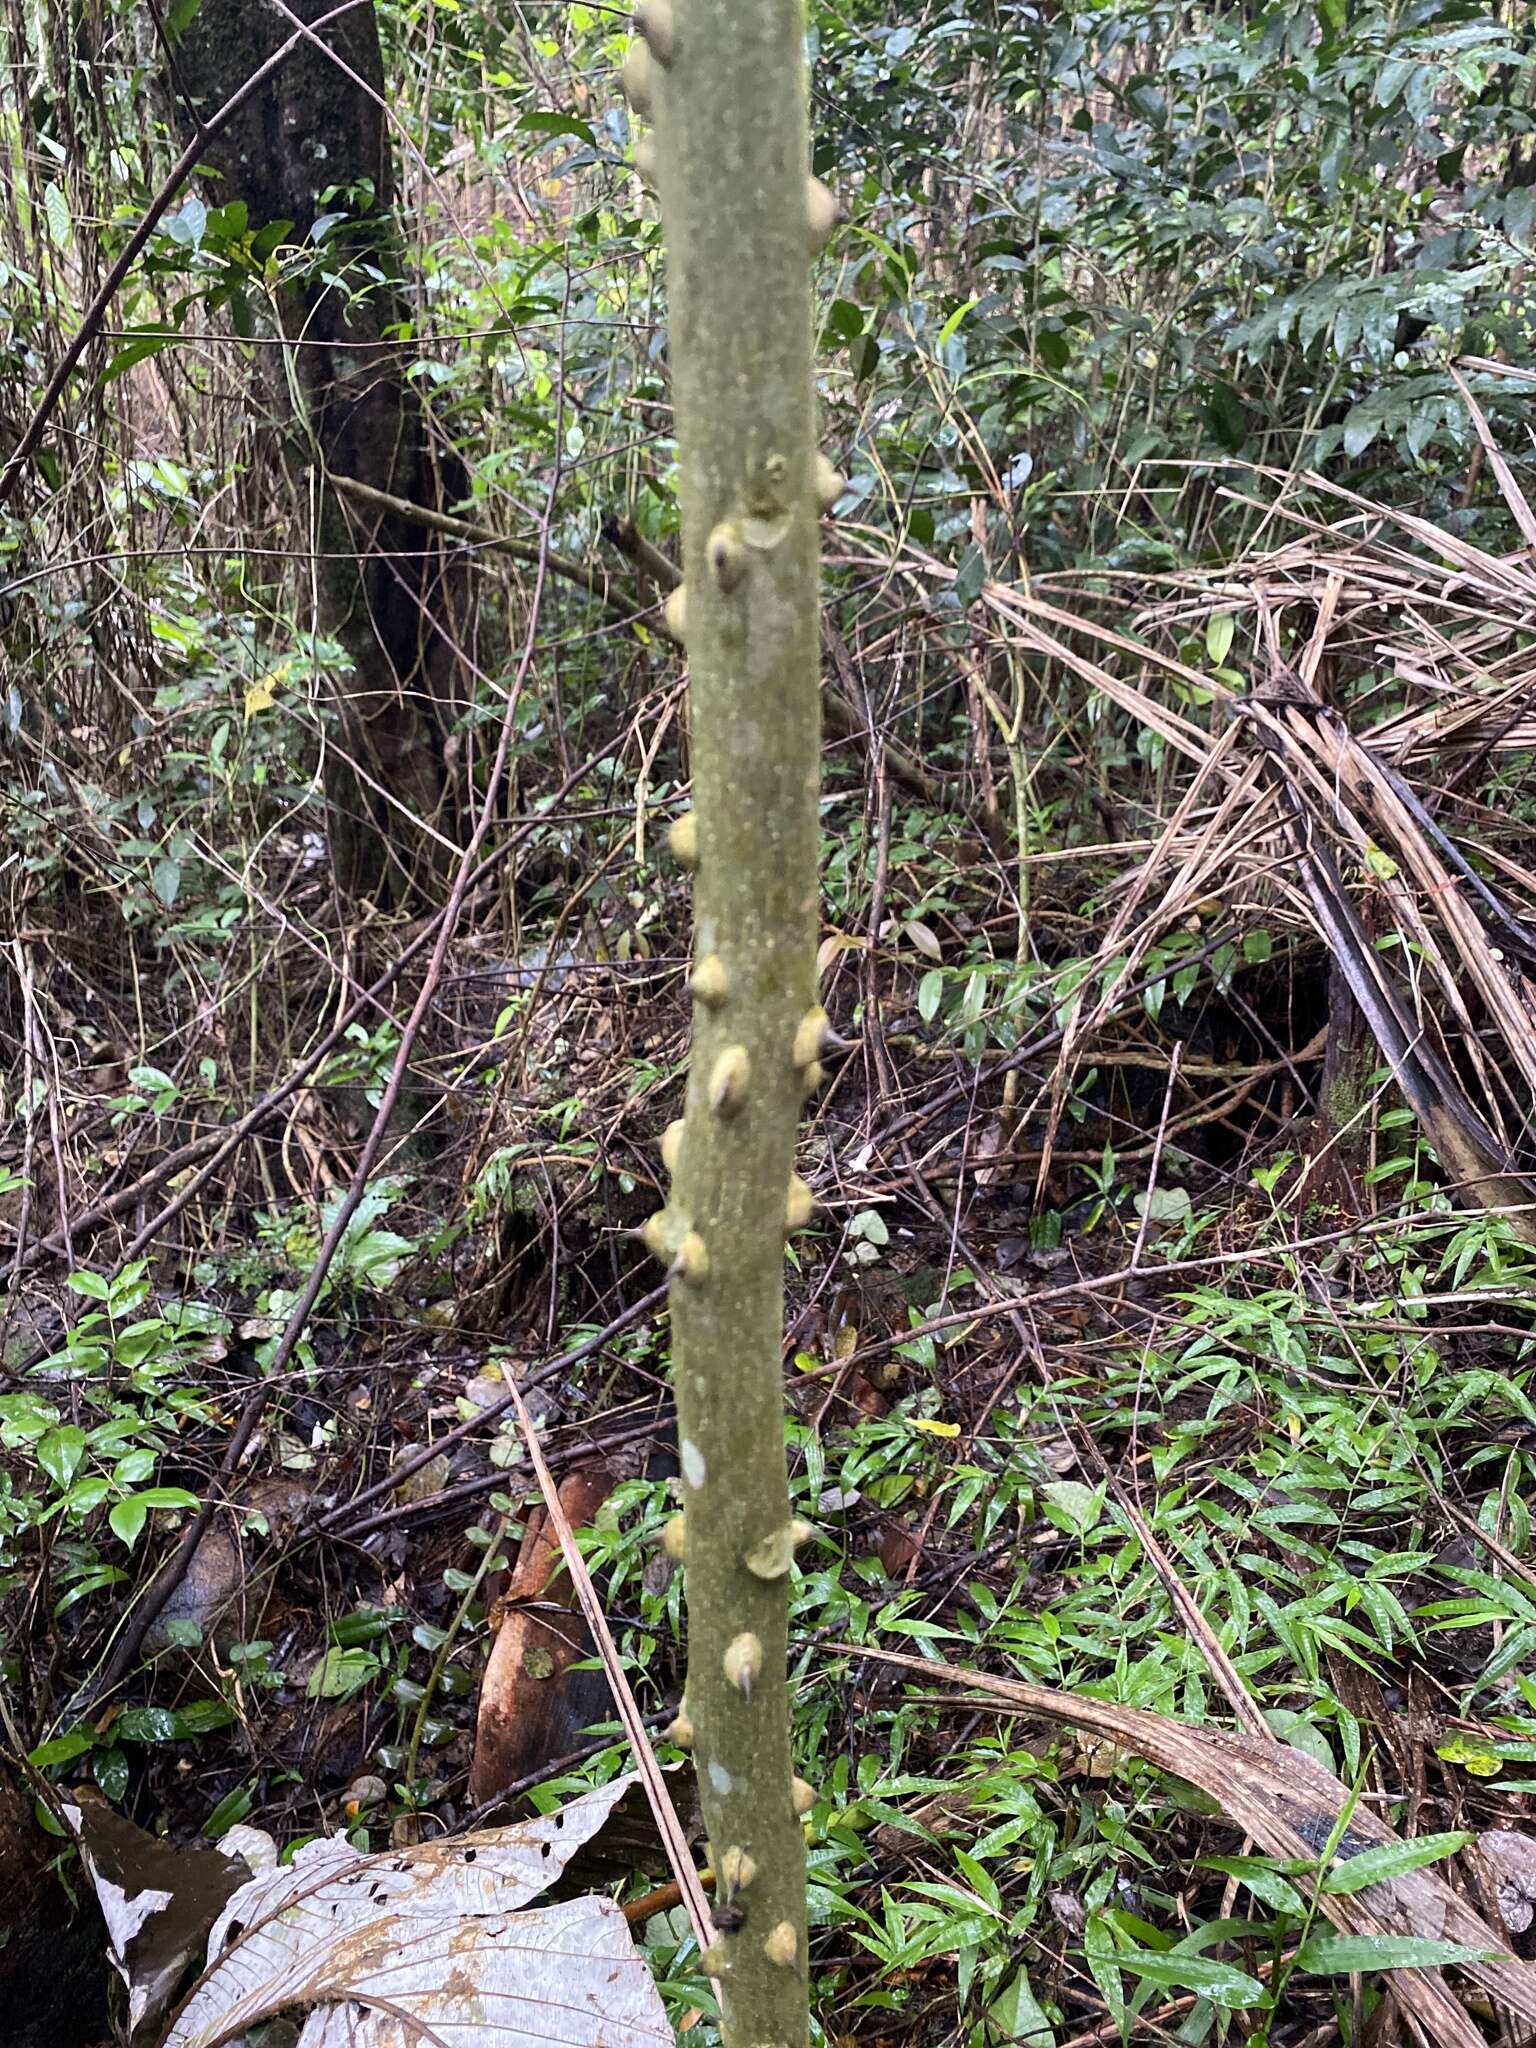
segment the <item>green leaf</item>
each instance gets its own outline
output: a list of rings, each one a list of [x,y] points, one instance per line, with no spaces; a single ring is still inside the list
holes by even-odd
[[[1278,1911],[1302,1917],[1306,1914],[1306,1902],[1285,1876],[1261,1857],[1213,1856],[1201,1859],[1201,1868],[1211,1868],[1238,1879],[1263,1903]]]
[[[103,1566],[88,1573],[71,1585],[55,1605],[54,1612],[56,1618],[61,1616],[79,1601],[107,1586],[124,1582],[129,1575],[116,1566]]]
[[[194,1739],[231,1725],[235,1718],[234,1709],[224,1700],[211,1699],[192,1702],[176,1711],[178,1739]]]
[[[1267,929],[1259,928],[1245,934],[1242,944],[1243,959],[1250,964],[1260,964],[1269,960],[1273,953],[1273,937]]]
[[[828,332],[840,342],[850,343],[865,332],[866,322],[864,311],[856,303],[843,299],[833,301],[826,317]]]
[[[7,1450],[35,1440],[47,1432],[58,1419],[58,1411],[55,1405],[31,1394],[0,1395],[0,1442]]]
[[[110,383],[138,363],[159,353],[177,337],[168,334],[142,336],[128,342],[111,359],[102,375],[102,385]]]
[[[364,1688],[378,1675],[382,1667],[379,1657],[364,1649],[331,1646],[309,1674],[306,1689],[309,1698],[347,1698]]]
[[[166,232],[172,241],[183,247],[196,248],[200,246],[207,223],[207,207],[198,197],[194,196],[187,199],[178,213],[167,223]]]
[[[64,1425],[50,1430],[37,1442],[36,1451],[38,1463],[60,1489],[66,1489],[71,1485],[85,1452],[86,1444],[85,1432],[75,1425]]]
[[[87,1271],[77,1271],[69,1275],[67,1284],[75,1292],[90,1299],[104,1302],[109,1299],[109,1286],[107,1281],[97,1274]]]
[[[987,2018],[1010,2044],[1019,2044],[1019,2048],[1052,2048],[1055,2038],[1054,2029],[1035,1996],[1026,1970],[1022,1966],[988,2008]]]
[[[92,1759],[92,1774],[98,1787],[111,1802],[120,1803],[127,1794],[130,1773],[128,1759],[124,1751],[114,1746],[95,1749]]]
[[[972,297],[958,306],[945,321],[939,332],[937,346],[939,350],[950,340],[971,310],[980,303],[979,297]]]
[[[155,1744],[176,1740],[178,1718],[174,1710],[159,1705],[125,1709],[115,1723],[112,1731],[118,1739],[133,1742]]]
[[[917,993],[917,1005],[920,1017],[926,1023],[932,1023],[940,1008],[945,978],[942,970],[935,968],[925,973],[921,979]]]
[[[1225,662],[1235,636],[1235,621],[1230,614],[1217,614],[1208,619],[1205,638],[1207,654],[1212,663],[1219,667]]]
[[[41,1770],[59,1764],[69,1762],[96,1746],[98,1738],[93,1728],[83,1727],[51,1739],[30,1752],[28,1760],[34,1767]]]
[[[1206,390],[1205,411],[1207,421],[1218,444],[1229,453],[1237,454],[1245,446],[1248,432],[1247,408],[1232,385],[1212,379]]]
[[[142,1490],[132,1497],[148,1509],[195,1508],[199,1505],[198,1496],[184,1488],[172,1486],[162,1486]]]
[[[331,1640],[340,1647],[355,1647],[375,1640],[406,1618],[406,1610],[398,1607],[358,1609],[339,1617],[330,1627]]]
[[[153,1706],[126,1709],[114,1724],[113,1733],[120,1740],[148,1744],[158,1744],[196,1739],[230,1725],[234,1718],[233,1710],[224,1701],[206,1700],[192,1703],[181,1709]]]
[[[1366,1973],[1401,1968],[1431,1968],[1478,1959],[1484,1951],[1456,1943],[1427,1937],[1409,1936],[1352,1936],[1331,1932],[1313,1935],[1297,1953],[1296,1966],[1310,1974],[1327,1975]]]
[[[956,597],[962,608],[968,609],[979,595],[986,579],[986,563],[979,550],[973,545],[968,548],[960,563],[953,586]]]
[[[166,856],[156,861],[151,872],[151,883],[155,893],[167,909],[173,907],[180,892],[182,869],[180,862]]]
[[[1366,403],[1353,407],[1344,424],[1343,446],[1346,456],[1357,457],[1368,449],[1380,430],[1381,422],[1379,414],[1373,414]]]
[[[49,183],[43,190],[43,205],[51,237],[56,247],[62,251],[68,247],[71,236],[71,214],[66,198],[57,184]]]
[[[850,344],[851,365],[856,379],[862,381],[872,376],[880,361],[881,349],[879,342],[869,333],[865,332],[855,337]]]
[[[1112,1959],[1121,1967],[1154,1984],[1194,1991],[1214,2004],[1227,2009],[1245,2009],[1264,2003],[1269,1995],[1263,1983],[1233,1966],[1213,1959],[1175,1952],[1164,1954],[1146,1949],[1117,1953]]]
[[[218,1839],[233,1826],[244,1820],[254,1807],[254,1792],[251,1786],[236,1788],[217,1804],[205,1823],[203,1832],[211,1838]]]
[[[1466,1846],[1474,1837],[1467,1832],[1448,1832],[1378,1845],[1336,1864],[1324,1877],[1322,1889],[1331,1894],[1349,1894],[1357,1892],[1374,1883],[1400,1876],[1440,1860]]]
[[[1376,70],[1373,93],[1376,105],[1382,108],[1390,108],[1417,67],[1412,58],[1387,58]]]
[[[115,1503],[109,1512],[108,1519],[112,1532],[131,1550],[134,1546],[147,1520],[148,1510],[137,1496]]]
[[[516,124],[518,131],[549,136],[568,136],[583,142],[589,146],[596,147],[596,135],[588,123],[570,114],[551,111],[535,111],[523,115]]]
[[[1048,1518],[1067,1533],[1082,1536],[1091,1532],[1101,1518],[1105,1503],[1105,1493],[1080,1481],[1062,1479],[1045,1483],[1038,1490],[1047,1507]]]

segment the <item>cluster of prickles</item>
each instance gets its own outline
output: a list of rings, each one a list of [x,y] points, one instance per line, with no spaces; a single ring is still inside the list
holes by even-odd
[[[716,1858],[716,1925],[725,1931],[735,1932],[746,1918],[737,1901],[758,1873],[750,1852],[733,1844]],[[786,1576],[794,1550],[817,1533],[812,1525],[797,1518],[776,1536],[757,1546],[744,1562],[755,1575],[767,1579]],[[746,1631],[732,1638],[723,1653],[722,1666],[726,1681],[748,1701],[763,1666],[762,1644],[755,1634]],[[775,1965],[792,1966],[798,1961],[798,1941],[792,1924],[781,1920],[764,1936],[764,1954]],[[686,1558],[686,1516],[681,1513],[671,1518],[663,1531],[663,1548],[676,1562]],[[807,1815],[815,1805],[816,1790],[803,1778],[790,1778],[790,1808],[797,1819]],[[695,1732],[685,1699],[665,1735],[679,1747],[691,1748]],[[717,1939],[700,1959],[708,1975],[724,1976],[730,1956],[726,1945]]]
[[[639,1233],[646,1247],[667,1269],[670,1278],[692,1285],[702,1284],[710,1273],[708,1248],[687,1217],[670,1204],[649,1217]],[[709,1113],[725,1122],[735,1118],[748,1101],[753,1065],[747,1047],[735,1042],[720,1049],[710,1068],[705,1094]],[[824,1010],[817,1005],[803,1014],[790,1046],[790,1058],[807,1095],[815,1090],[823,1078],[821,1053],[840,1042]],[[709,1009],[723,1008],[729,997],[729,973],[718,954],[709,954],[696,963],[689,983],[694,1000]],[[785,1201],[785,1234],[807,1226],[814,1212],[814,1197],[808,1184],[797,1173],[790,1178]],[[661,1159],[669,1175],[676,1176],[686,1132],[686,1120],[678,1119],[668,1125],[661,1139]],[[673,825],[671,837],[675,852],[680,835],[689,845],[696,843],[695,817],[689,811]]]

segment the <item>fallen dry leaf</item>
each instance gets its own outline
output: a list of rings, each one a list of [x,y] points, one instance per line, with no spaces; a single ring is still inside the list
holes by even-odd
[[[1504,1925],[1512,1935],[1523,1933],[1529,1929],[1536,1914],[1536,1837],[1514,1830],[1492,1829],[1478,1836],[1476,1849],[1491,1873],[1493,1894]]]
[[[278,2013],[309,2009],[299,2048],[415,2048],[424,2041],[455,2048],[498,2048],[555,2038],[570,2048],[666,2048],[672,2037],[655,1985],[617,1904],[593,1895],[525,1911],[605,1822],[634,1779],[625,1777],[549,1815],[408,1850],[362,1856],[339,1836],[304,1843],[289,1864],[256,1876],[229,1899],[208,1937],[206,1969],[166,2034],[162,2048],[216,2048]]]
[[[114,1810],[93,1788],[84,1788],[62,1809],[75,1834],[106,1926],[110,1958],[128,1991],[128,2033],[132,2034],[165,2009],[225,1903],[249,1878],[249,1867],[242,1861],[209,1847],[180,1848],[146,1832]]]
[[[612,1713],[612,1701],[601,1673],[570,1668],[593,1657],[593,1643],[562,1559],[560,1539],[546,1511],[536,1508],[525,1529],[509,1587],[497,1606],[499,1623],[482,1682],[469,1787],[471,1803],[479,1807],[575,1745],[582,1729]],[[572,1527],[586,1527],[614,1487],[615,1475],[607,1466],[592,1465],[570,1473],[559,1484],[559,1501]]]

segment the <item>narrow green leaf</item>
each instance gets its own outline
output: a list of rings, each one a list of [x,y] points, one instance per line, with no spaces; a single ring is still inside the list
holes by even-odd
[[[1312,1974],[1327,1975],[1366,1973],[1403,1968],[1435,1968],[1476,1959],[1485,1952],[1453,1942],[1419,1936],[1352,1936],[1331,1932],[1316,1934],[1301,1947],[1296,1958],[1297,1967]]]
[[[944,322],[938,337],[938,347],[941,351],[944,346],[952,337],[968,314],[981,300],[974,296],[957,307]]]
[[[1353,1894],[1372,1884],[1403,1875],[1449,1856],[1468,1844],[1474,1837],[1467,1832],[1447,1832],[1428,1836],[1378,1845],[1335,1865],[1325,1876],[1322,1889],[1331,1894]]]
[[[1246,2009],[1263,2003],[1269,1995],[1263,1983],[1232,1965],[1213,1959],[1175,1952],[1166,1954],[1145,1950],[1118,1953],[1114,1959],[1121,1967],[1154,1984],[1197,1992],[1212,2003],[1227,2009]]]
[[[590,146],[595,146],[596,138],[593,130],[587,122],[569,114],[552,111],[536,111],[522,115],[516,125],[520,132],[539,134],[547,137],[566,136],[579,140]]]
[[[93,1728],[85,1727],[51,1739],[30,1752],[28,1762],[39,1770],[58,1764],[69,1762],[96,1746],[97,1737]]]

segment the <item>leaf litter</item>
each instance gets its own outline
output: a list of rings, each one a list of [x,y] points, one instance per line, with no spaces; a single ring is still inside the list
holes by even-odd
[[[307,2012],[298,2048],[413,2048],[421,2042],[468,2048],[537,2041],[569,2048],[659,2048],[673,2038],[650,1970],[617,1903],[596,1895],[533,1905],[604,1825],[636,1779],[627,1775],[545,1815],[412,1848],[365,1856],[340,1835],[302,1843],[289,1862],[256,1869],[212,1849],[175,1850],[106,1810],[71,1808],[120,1972],[128,1985],[133,2029],[161,2014],[205,1935],[205,1967],[161,2037],[162,2048],[222,2048],[282,2013]],[[259,1831],[245,1830],[253,1862],[268,1861]]]

